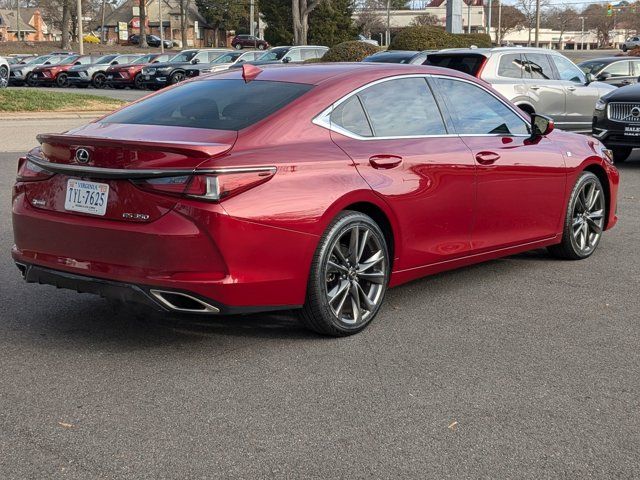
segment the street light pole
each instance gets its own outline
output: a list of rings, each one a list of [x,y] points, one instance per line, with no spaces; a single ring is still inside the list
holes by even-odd
[[[17,33],[18,41],[22,40],[21,39],[20,16],[20,0],[16,0],[16,6],[17,14],[16,19]]]
[[[501,33],[501,24],[502,4],[502,0],[499,0],[498,7],[498,25],[496,35],[496,42],[498,46],[500,46],[502,42]]]
[[[536,0],[536,17],[535,38],[535,47],[539,47],[539,39],[540,19],[540,0]]]
[[[164,54],[164,28],[163,24],[162,5],[162,1],[164,0],[158,0],[159,22],[159,28],[160,38],[161,40],[160,45],[161,53]]]
[[[82,55],[84,54],[83,43],[83,39],[82,16],[82,11],[81,0],[77,0],[77,27],[79,47],[79,54]]]
[[[585,18],[586,17],[582,16],[578,18],[580,18],[582,23],[581,32],[581,45],[580,50],[584,50],[584,28]]]
[[[390,0],[387,0],[387,12],[386,10],[387,15],[386,32],[385,37],[385,41],[387,48],[390,43]]]
[[[102,16],[101,23],[101,43],[104,44],[105,42],[104,24],[105,22],[105,12],[106,0],[102,0],[102,11],[101,18]]]
[[[490,37],[491,35],[491,31],[492,11],[492,0],[488,0],[488,7],[487,26],[487,35],[488,33]]]

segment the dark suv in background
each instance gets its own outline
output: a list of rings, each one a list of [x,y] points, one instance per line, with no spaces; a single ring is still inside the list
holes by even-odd
[[[260,50],[264,50],[270,47],[269,43],[254,36],[246,34],[241,34],[235,36],[232,41],[231,46],[236,49],[249,48],[256,48]]]
[[[579,63],[578,65],[585,74],[592,74],[596,80],[602,82],[619,87],[637,83],[640,72],[640,58],[626,57],[609,57],[590,60]]]
[[[186,78],[186,68],[199,64],[208,64],[220,56],[229,52],[229,49],[191,49],[184,50],[173,57],[168,61],[144,67],[141,72],[142,76],[141,86],[154,90],[178,83]]]

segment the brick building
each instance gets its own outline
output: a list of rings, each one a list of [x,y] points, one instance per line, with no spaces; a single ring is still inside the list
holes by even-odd
[[[20,8],[20,18],[18,21],[16,10],[0,9],[0,41],[18,41],[18,29],[20,33],[20,40],[32,42],[47,41],[57,41],[59,36],[46,24],[42,17],[40,10],[36,8]]]

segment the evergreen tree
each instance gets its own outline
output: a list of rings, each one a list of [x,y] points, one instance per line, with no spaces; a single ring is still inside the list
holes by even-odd
[[[325,0],[318,5],[315,10],[311,13],[309,21],[309,44],[331,46],[345,41],[354,40],[357,32],[352,20],[353,6],[353,0]]]

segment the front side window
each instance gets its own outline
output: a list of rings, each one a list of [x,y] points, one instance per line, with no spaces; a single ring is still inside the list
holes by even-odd
[[[289,51],[286,56],[291,62],[298,62],[302,60],[302,49],[294,48]]]
[[[289,50],[289,48],[275,48],[265,53],[261,56],[259,58],[260,61],[272,61],[281,60]]]
[[[96,60],[96,64],[107,64],[114,60],[117,56],[118,55],[106,55],[101,57]]]
[[[608,66],[604,69],[602,73],[609,74],[612,78],[619,77],[626,77],[630,76],[630,61],[622,61],[620,62],[616,62]]]
[[[237,131],[259,122],[312,89],[312,85],[286,82],[255,80],[247,84],[243,80],[223,79],[208,80],[186,83],[177,88],[162,92],[125,108],[101,120],[105,123],[111,123],[170,126]]]
[[[524,65],[520,54],[504,54],[500,59],[498,70],[498,75],[502,77],[515,78],[522,78],[523,76]]]
[[[437,78],[436,83],[438,89],[446,99],[450,115],[454,126],[458,134],[477,135],[490,135],[494,134],[511,135],[526,135],[530,134],[528,124],[501,101],[480,87],[466,82],[443,78]]]
[[[420,77],[413,78],[401,78],[379,83],[361,91],[358,95],[369,117],[374,136],[383,137],[436,135],[446,134],[446,129],[436,102],[424,78]]]
[[[558,71],[559,76],[561,80],[569,81],[581,84],[583,84],[586,82],[585,77],[582,71],[569,60],[562,56],[558,55],[554,55],[552,57]]]
[[[527,53],[525,61],[525,78],[529,78],[543,80],[549,80],[554,78],[552,67],[546,54],[534,53]]]

